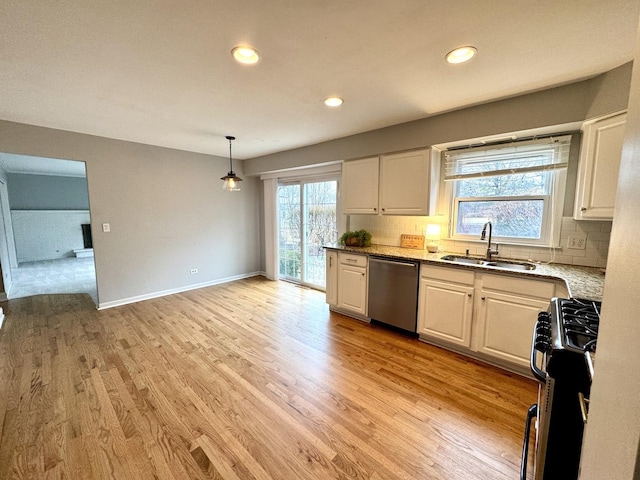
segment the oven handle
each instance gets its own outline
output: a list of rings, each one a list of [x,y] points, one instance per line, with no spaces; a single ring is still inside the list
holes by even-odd
[[[531,426],[532,421],[537,417],[538,405],[533,403],[530,407],[527,413],[523,446],[522,459],[520,475],[520,480],[527,480],[527,470],[528,456]]]
[[[589,404],[590,400],[584,396],[583,392],[578,392],[578,396],[581,413],[581,414],[584,426],[585,425],[587,424]]]
[[[530,358],[530,368],[533,374],[537,380],[543,384],[547,383],[546,382],[546,374],[537,366],[536,359],[537,355],[536,344],[537,332],[536,334],[537,321],[534,326]]]

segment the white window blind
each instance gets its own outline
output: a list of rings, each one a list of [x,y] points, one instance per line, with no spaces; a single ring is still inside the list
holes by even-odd
[[[473,146],[447,151],[445,155],[445,165],[444,180],[446,181],[538,171],[566,168],[571,140],[571,135],[563,135],[563,136],[529,140],[497,145]]]

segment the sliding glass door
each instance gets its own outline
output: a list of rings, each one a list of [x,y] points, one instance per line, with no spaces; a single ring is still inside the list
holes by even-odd
[[[278,225],[279,247],[279,273],[281,278],[318,288],[324,290],[326,282],[325,261],[325,251],[322,245],[337,242],[337,203],[338,181],[336,177],[310,180],[298,180],[280,184],[278,188]]]
[[[301,184],[278,185],[278,214],[279,260],[279,273],[281,278],[300,281],[301,276]]]

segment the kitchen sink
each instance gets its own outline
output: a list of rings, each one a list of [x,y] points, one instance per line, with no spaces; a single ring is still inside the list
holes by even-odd
[[[489,261],[483,258],[466,256],[450,255],[446,255],[440,258],[446,261],[461,264],[474,265],[494,267],[508,269],[512,270],[527,271],[535,270],[536,266],[534,264],[527,262],[500,260],[493,260]]]
[[[500,268],[505,268],[509,269],[516,270],[528,271],[535,270],[536,265],[531,263],[526,262],[508,261],[491,261],[484,264],[486,266],[494,266]]]
[[[479,258],[451,255],[448,255],[441,257],[441,260],[450,261],[457,263],[469,264],[480,265],[484,265],[486,262],[486,260]]]

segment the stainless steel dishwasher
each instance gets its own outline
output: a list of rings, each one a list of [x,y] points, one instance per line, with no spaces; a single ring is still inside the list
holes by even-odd
[[[416,332],[418,291],[419,279],[419,263],[406,260],[390,260],[386,258],[375,257],[371,256],[369,262],[368,312],[371,319],[411,332]]]

